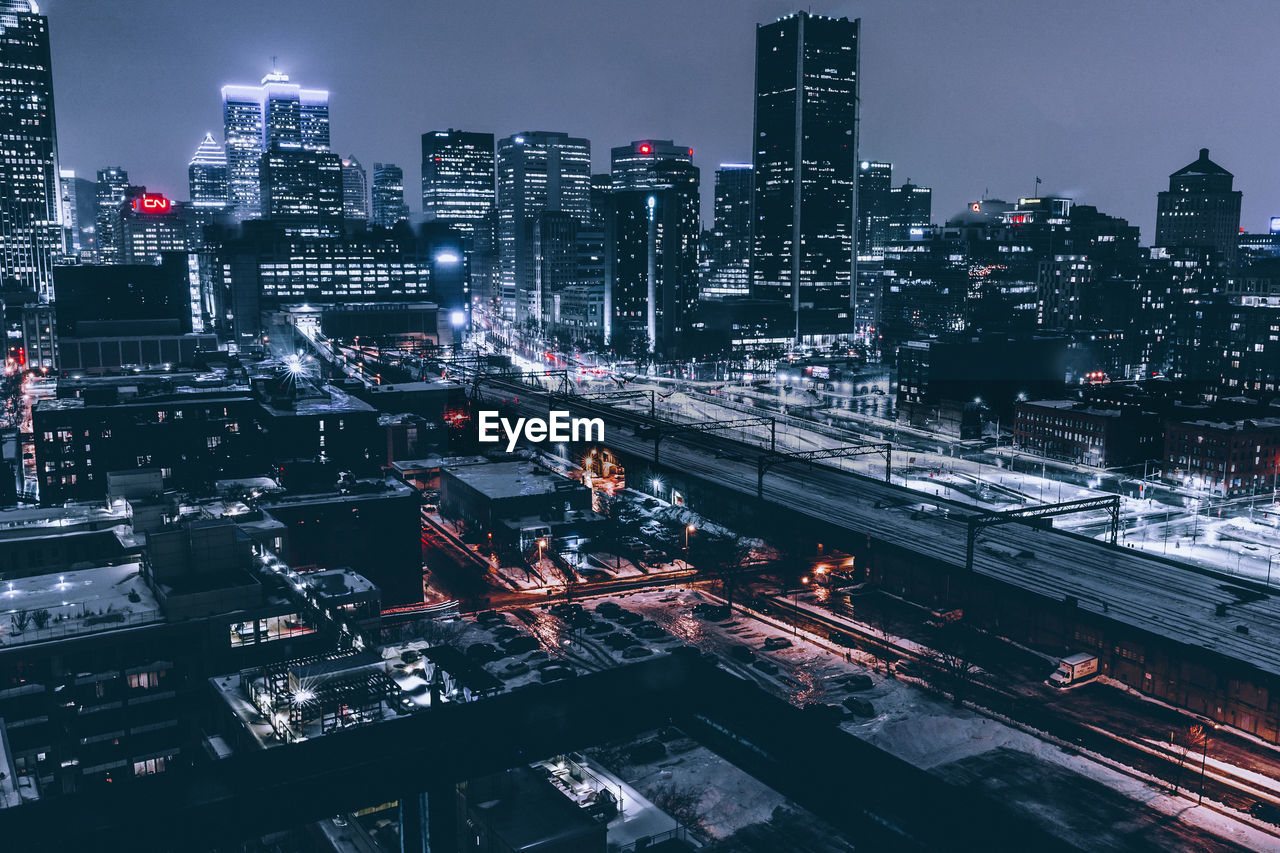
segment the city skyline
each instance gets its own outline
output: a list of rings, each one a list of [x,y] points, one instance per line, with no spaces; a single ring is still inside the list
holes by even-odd
[[[419,135],[442,126],[507,135],[527,128],[561,131],[593,141],[593,171],[607,171],[608,148],[639,138],[676,138],[693,146],[699,168],[750,160],[754,28],[794,10],[788,3],[760,0],[732,6],[651,4],[642,18],[620,3],[574,18],[579,28],[551,27],[567,4],[540,4],[538,11],[502,6],[370,10],[368,17],[326,28],[324,13],[300,17],[301,4],[282,3],[267,13],[235,12],[202,23],[196,40],[191,19],[163,3],[139,2],[125,16],[116,9],[72,9],[72,0],[48,0],[41,10],[50,16],[61,165],[86,175],[108,165],[122,165],[140,182],[174,197],[185,197],[190,140],[221,126],[218,92],[222,85],[254,82],[270,69],[272,55],[291,78],[332,91],[334,146],[362,159],[403,163],[407,187],[419,186]],[[1205,52],[1191,57],[1165,49],[1182,29],[1202,26],[1194,4],[1132,4],[1117,10],[1095,2],[1033,12],[1010,2],[952,9],[919,3],[834,2],[813,12],[864,19],[862,156],[894,163],[895,179],[933,187],[935,221],[942,222],[985,193],[1010,200],[1039,191],[1071,197],[1139,224],[1146,245],[1154,239],[1155,193],[1204,146],[1234,175],[1244,195],[1242,227],[1264,231],[1280,191],[1280,167],[1268,155],[1269,124],[1250,105],[1265,97],[1268,23],[1280,24],[1280,10],[1254,2],[1208,33]],[[139,20],[146,20],[147,62],[115,63],[107,53],[124,38],[137,38]],[[422,39],[398,39],[377,56],[357,49],[394,18],[400,31],[421,32]],[[608,40],[576,37],[620,22],[631,25],[626,46],[610,50]],[[137,103],[166,105],[154,115],[123,108],[111,91],[138,91]],[[430,71],[430,85],[406,87],[385,82],[408,69]],[[578,78],[539,57],[577,53]],[[592,101],[620,95],[631,103],[621,109],[591,109]],[[703,181],[704,212],[712,207],[710,181]],[[683,25],[672,30],[658,24],[678,13]],[[1210,57],[1231,51],[1230,69]],[[1159,98],[1145,93],[1159,83]]]

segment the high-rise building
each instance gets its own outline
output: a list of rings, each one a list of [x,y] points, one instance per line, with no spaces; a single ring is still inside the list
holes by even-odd
[[[97,176],[95,226],[98,260],[102,263],[121,263],[121,250],[118,231],[118,215],[129,189],[129,179],[127,171],[120,167],[110,167],[98,170]]]
[[[290,234],[329,236],[340,234],[343,226],[343,178],[340,158],[332,153],[273,145],[261,158],[260,173],[261,217],[280,223]]]
[[[931,203],[931,188],[914,185],[909,180],[904,185],[890,189],[888,201],[888,237],[890,241],[897,243],[908,241],[913,236],[919,236],[922,229],[930,224],[932,212]]]
[[[129,187],[113,219],[117,244],[115,263],[126,264],[141,264],[154,263],[165,252],[185,252],[188,248],[188,225],[182,209],[178,204],[158,193],[147,193],[144,187]]]
[[[59,169],[59,193],[60,215],[63,228],[63,248],[68,255],[77,256],[82,249],[76,195],[77,189],[75,172],[73,170]]]
[[[590,206],[591,212],[590,221],[593,228],[603,231],[608,214],[609,199],[613,187],[611,174],[592,174],[590,182]]]
[[[190,200],[191,240],[193,246],[203,245],[205,229],[214,222],[216,218],[229,212],[229,180],[226,153],[223,147],[216,142],[211,133],[206,133],[190,161],[188,171]]]
[[[753,186],[753,172],[751,164],[722,163],[715,173],[714,218],[709,247],[708,275],[700,290],[703,297],[716,299],[728,296],[748,296],[750,291],[749,265],[751,250],[751,210]]]
[[[408,219],[409,210],[404,198],[403,171],[399,166],[391,163],[375,163],[372,187],[372,223],[387,228],[393,227],[396,223]]]
[[[1233,189],[1233,174],[1209,159],[1209,149],[1202,148],[1196,161],[1169,175],[1169,190],[1158,193],[1158,201],[1155,245],[1159,247],[1188,247],[1213,249],[1227,262],[1234,263],[1237,251],[1242,193]]]
[[[472,132],[451,129],[444,131],[434,131],[422,134],[422,210],[428,219],[446,223],[469,237],[479,221],[487,217],[495,202],[494,134]]]
[[[676,145],[670,140],[637,140],[625,146],[611,148],[611,183],[613,189],[628,189],[669,183],[668,177],[673,171],[680,172],[682,166],[692,164],[693,149],[686,146]]]
[[[264,77],[259,86],[226,86],[222,88],[225,142],[229,179],[229,201],[240,219],[257,217],[261,208],[259,165],[263,154],[274,145],[282,149],[302,149],[312,151],[329,151],[328,92],[305,88],[289,82],[287,75],[274,71]]]
[[[690,183],[613,191],[611,198],[611,213],[605,234],[606,264],[604,308],[604,344],[636,358],[680,358],[697,296],[697,255],[700,227],[697,215],[697,184]]]
[[[18,280],[23,287],[35,291],[48,298],[52,295],[52,266],[63,250],[58,163],[48,23],[32,0],[0,0],[0,78],[3,82],[3,94],[0,98],[0,221],[0,278]]]
[[[190,200],[194,208],[201,209],[224,210],[228,203],[228,167],[225,149],[214,140],[212,133],[206,133],[191,159],[188,169]]]
[[[497,200],[499,273],[498,310],[503,318],[521,323],[539,321],[540,305],[536,299],[534,235],[538,217],[545,211],[563,212],[585,224],[591,221],[592,183],[589,141],[562,133],[536,131],[508,136],[497,143]]]
[[[795,316],[794,336],[813,340],[853,334],[851,279],[853,264],[853,208],[859,108],[858,87],[859,19],[833,18],[798,12],[757,28],[753,165],[755,169],[752,276],[753,295],[758,298],[789,301]]]
[[[858,228],[857,237],[858,261],[883,260],[885,247],[889,239],[890,199],[892,175],[892,163],[863,159],[859,164],[857,179]]]
[[[365,170],[353,154],[342,160],[343,204],[343,216],[348,219],[366,220],[370,219],[368,176]]]

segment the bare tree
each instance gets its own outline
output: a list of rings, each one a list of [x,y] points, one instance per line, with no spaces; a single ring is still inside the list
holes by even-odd
[[[701,806],[705,791],[689,785],[683,785],[672,782],[662,785],[649,794],[650,801],[677,821],[681,825],[703,837],[707,836],[706,828],[704,824],[705,814]]]
[[[969,646],[961,626],[951,625],[939,632],[935,648],[930,652],[929,659],[941,670],[945,682],[942,687],[952,693],[954,705],[960,706],[970,691],[970,687],[980,669],[971,659]]]

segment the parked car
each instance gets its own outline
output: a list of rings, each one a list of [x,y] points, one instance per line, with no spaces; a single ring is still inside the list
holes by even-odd
[[[778,650],[792,646],[792,641],[784,637],[769,637],[763,642],[762,647],[765,650]]]
[[[623,633],[613,633],[602,638],[602,642],[607,646],[615,651],[619,651],[630,646],[637,645],[638,641],[630,635]]]
[[[471,645],[467,648],[465,653],[467,657],[474,661],[481,663],[497,660],[503,657],[503,653],[491,643],[476,643]]]
[[[526,652],[533,651],[539,648],[539,643],[534,637],[522,634],[512,638],[502,643],[502,648],[506,654],[520,654]]]
[[[412,664],[421,661],[423,656],[419,651],[411,649],[403,652],[400,656],[401,661],[407,664]]]
[[[596,606],[596,612],[609,618],[612,618],[612,615],[622,611],[623,608],[617,602],[610,600],[600,601]]]
[[[869,701],[856,697],[847,697],[842,702],[843,706],[848,709],[851,713],[861,717],[871,717],[875,716],[874,708]]]
[[[500,675],[503,677],[515,677],[530,672],[530,666],[526,663],[519,661],[511,661],[500,669]]]
[[[542,682],[547,683],[574,677],[576,674],[572,668],[562,665],[554,665],[554,666],[543,668],[540,672],[540,677]]]
[[[613,615],[614,620],[623,625],[636,625],[645,620],[640,615],[630,611],[622,610]]]
[[[729,651],[729,656],[738,661],[745,663],[751,663],[755,658],[754,654],[748,646],[744,645],[735,645]]]
[[[654,652],[650,649],[640,645],[636,645],[623,649],[621,656],[625,659],[636,659],[651,656]]]
[[[613,632],[614,628],[611,624],[601,621],[595,621],[584,628],[584,633],[595,636],[608,634]]]
[[[766,659],[761,658],[753,661],[752,666],[759,671],[769,675],[776,675],[779,670],[775,663]]]
[[[845,680],[845,684],[852,690],[857,691],[870,690],[874,685],[870,676],[863,674],[854,674],[849,676]]]

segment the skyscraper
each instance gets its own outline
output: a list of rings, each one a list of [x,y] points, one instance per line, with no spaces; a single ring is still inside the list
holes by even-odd
[[[260,174],[261,217],[282,223],[287,232],[308,236],[335,236],[341,234],[343,223],[343,177],[340,157],[329,152],[290,148],[274,145],[261,157]]]
[[[755,178],[752,268],[752,295],[766,299],[788,300],[795,315],[795,338],[814,340],[852,334],[853,203],[859,108],[858,90],[859,22],[798,12],[757,28],[754,137]]]
[[[892,163],[867,160],[862,160],[859,164],[857,179],[858,226],[857,237],[858,260],[883,260],[885,245],[889,239],[890,199],[892,172]]]
[[[495,202],[494,134],[450,129],[425,133],[421,136],[422,152],[422,198],[423,212],[428,219],[444,222],[470,237],[479,220],[485,219]]]
[[[1158,193],[1158,204],[1155,245],[1161,247],[1181,247],[1212,248],[1228,263],[1234,263],[1237,251],[1242,193],[1232,189],[1234,175],[1208,158],[1208,148],[1202,148],[1196,161],[1169,175],[1169,190]]]
[[[225,209],[228,203],[228,168],[225,150],[214,139],[211,133],[206,133],[189,163],[188,171],[190,199],[193,206],[198,209],[206,208],[220,210]]]
[[[393,227],[398,221],[407,220],[409,211],[404,197],[403,172],[399,166],[389,163],[375,163],[372,190],[372,223],[387,228]]]
[[[914,185],[908,182],[889,191],[888,210],[888,240],[898,243],[909,241],[912,236],[918,236],[921,229],[930,224],[931,218],[931,188]]]
[[[670,140],[637,140],[625,146],[611,148],[611,184],[614,189],[625,189],[652,186],[668,182],[667,177],[674,171],[680,171],[680,166],[692,164],[693,149],[686,146],[676,145]]]
[[[52,294],[52,265],[63,249],[59,179],[48,23],[31,0],[0,0],[0,78],[3,82],[3,94],[0,98],[0,211],[0,278],[16,278],[23,286],[49,298]]]
[[[702,284],[701,295],[707,298],[722,298],[726,296],[747,296],[750,291],[749,263],[751,252],[751,212],[753,181],[753,170],[750,164],[722,163],[715,173],[714,218],[709,248],[710,256],[707,280]]]
[[[120,167],[109,167],[97,171],[97,178],[95,228],[97,247],[97,256],[100,263],[121,263],[121,250],[118,224],[120,208],[126,197],[129,187],[129,177],[127,171]]]
[[[287,75],[273,71],[263,78],[259,86],[226,86],[222,88],[225,142],[229,177],[229,200],[237,215],[243,219],[257,216],[261,208],[259,166],[262,155],[273,145],[285,150],[296,149],[327,151],[329,147],[328,92],[304,88],[290,82]]]
[[[497,143],[497,190],[499,277],[498,307],[502,317],[522,323],[538,320],[539,305],[535,301],[535,258],[532,248],[537,218],[544,211],[561,211],[584,223],[591,220],[591,174],[590,143],[587,139],[571,137],[564,133],[537,131],[508,136]]]
[[[343,202],[343,214],[345,218],[369,220],[370,216],[368,177],[363,167],[353,154],[342,160]]]

